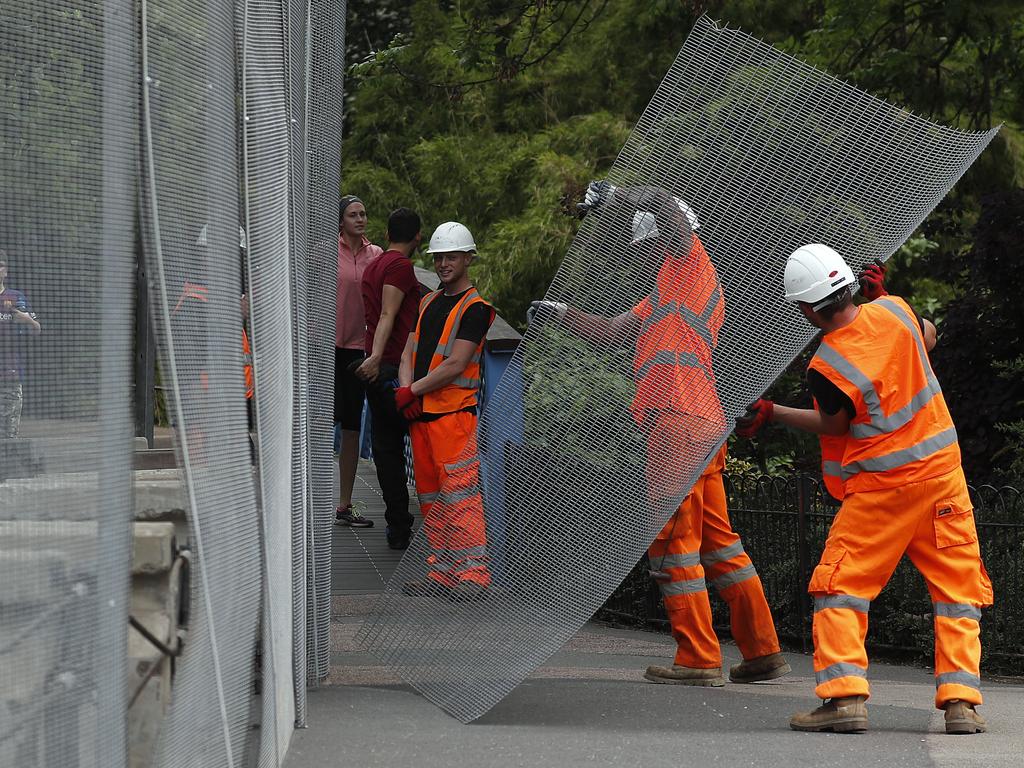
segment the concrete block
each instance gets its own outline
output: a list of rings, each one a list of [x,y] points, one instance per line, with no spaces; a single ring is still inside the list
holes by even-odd
[[[135,522],[133,526],[133,545],[132,574],[153,574],[167,572],[173,563],[176,545],[174,524],[169,522]]]

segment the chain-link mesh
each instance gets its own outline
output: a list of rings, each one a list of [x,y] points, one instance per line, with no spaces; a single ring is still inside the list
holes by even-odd
[[[856,270],[874,258],[886,259],[911,234],[996,133],[969,134],[938,126],[861,91],[744,34],[701,19],[693,30],[610,172],[612,190],[592,208],[545,297],[554,304],[541,308],[480,419],[478,445],[486,523],[487,566],[492,584],[483,597],[441,587],[460,568],[451,562],[482,536],[465,504],[474,493],[470,456],[446,468],[451,474],[431,513],[453,523],[449,533],[417,534],[361,640],[434,703],[466,722],[483,714],[548,657],[588,619],[627,574],[733,428],[735,419],[813,337],[814,330],[783,297],[782,272],[788,254],[803,243],[824,242],[840,251]]]
[[[133,222],[137,128],[131,91],[135,46],[130,4],[115,1],[90,4],[71,14],[61,3],[4,2],[0,7],[2,106],[0,115],[0,469],[0,766],[118,767],[126,761],[128,590],[130,567],[131,473],[131,425],[129,414],[134,243]]]
[[[159,734],[158,761],[163,766],[241,766],[249,716],[249,700],[262,586],[260,533],[247,430],[241,343],[241,289],[234,8],[218,2],[143,0],[141,11],[143,87],[143,174],[144,238],[155,291],[154,318],[161,354],[161,366],[186,494],[193,551],[191,619],[187,641],[175,676],[173,702]]]

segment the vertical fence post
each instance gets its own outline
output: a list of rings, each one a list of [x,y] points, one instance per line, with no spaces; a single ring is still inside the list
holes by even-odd
[[[801,473],[797,478],[797,508],[798,540],[797,544],[799,576],[797,587],[796,603],[799,609],[801,647],[805,654],[808,650],[811,620],[810,603],[806,590],[810,577],[810,571],[808,537],[808,521],[812,508],[814,489],[811,477]]]

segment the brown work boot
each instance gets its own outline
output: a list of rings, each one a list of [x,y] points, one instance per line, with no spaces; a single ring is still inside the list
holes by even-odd
[[[790,727],[795,730],[804,731],[831,731],[839,733],[860,733],[867,730],[868,722],[865,695],[829,699],[812,712],[795,713],[791,718]]]
[[[748,683],[771,680],[782,676],[790,672],[791,668],[784,658],[781,653],[774,653],[742,661],[730,668],[729,677],[730,681],[736,683]]]
[[[714,668],[691,668],[678,665],[674,665],[670,668],[659,666],[649,666],[644,675],[645,679],[655,683],[711,687],[723,687],[725,683],[720,667]]]
[[[961,700],[950,700],[944,705],[945,715],[945,729],[948,734],[970,734],[987,732],[987,723],[975,710],[975,705]]]

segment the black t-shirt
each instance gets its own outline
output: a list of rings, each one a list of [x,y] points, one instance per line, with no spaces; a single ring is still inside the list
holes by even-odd
[[[831,415],[838,413],[841,409],[845,410],[851,419],[855,416],[855,409],[852,400],[835,384],[825,376],[816,370],[809,369],[806,375],[807,383],[811,393],[824,413]],[[924,321],[920,314],[912,306],[911,308],[924,334]]]
[[[442,293],[430,302],[420,320],[420,333],[414,367],[414,380],[419,380],[427,375],[433,354],[439,342],[449,315],[465,295],[466,291],[449,297]],[[478,302],[467,309],[463,316],[456,335],[457,339],[470,341],[477,345],[485,336],[492,321],[490,306]]]

